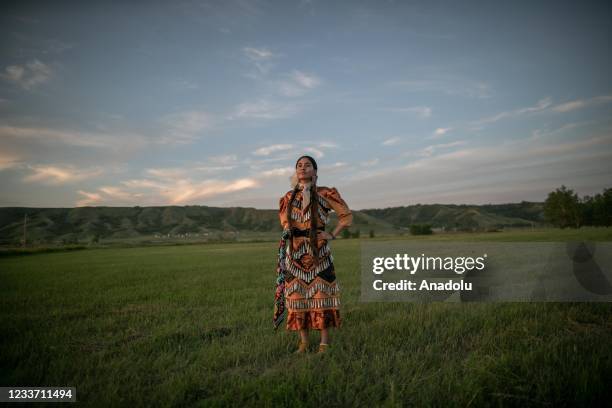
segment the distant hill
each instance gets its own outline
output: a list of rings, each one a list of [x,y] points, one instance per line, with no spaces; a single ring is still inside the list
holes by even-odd
[[[394,207],[382,209],[374,209],[362,210],[361,212],[391,224],[398,227],[407,227],[412,224],[431,224],[433,228],[468,230],[513,227],[524,227],[544,223],[543,210],[543,203],[523,202],[519,203],[492,205],[456,205],[434,204],[423,205],[419,204],[405,207]]]
[[[132,207],[27,208],[21,207],[10,207],[0,208],[0,245],[7,246],[19,245],[23,235],[24,215],[27,214],[27,239],[29,243],[39,244],[48,243],[58,244],[87,243],[118,240],[162,240],[185,239],[200,241],[223,239],[275,238],[280,230],[277,210],[263,210],[251,208],[235,207],[228,208],[200,206]],[[378,235],[396,234],[414,224],[430,223],[434,228],[468,230],[527,226],[543,222],[542,203],[523,202],[518,204],[488,205],[477,206],[469,205],[420,205],[353,211],[354,217],[353,231],[359,229],[363,235],[372,230]],[[337,223],[334,213],[330,220],[331,228]]]

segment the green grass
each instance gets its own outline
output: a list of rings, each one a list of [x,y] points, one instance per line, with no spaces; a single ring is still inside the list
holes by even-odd
[[[430,405],[477,406],[603,405],[608,400],[612,371],[612,305],[605,303],[531,303],[463,304],[359,303],[359,239],[333,242],[334,259],[341,288],[343,327],[331,333],[332,346],[328,355],[293,355],[298,341],[295,333],[271,330],[276,242],[258,243],[102,249],[0,257],[1,386],[75,386],[78,400],[94,406],[122,405],[149,406],[220,406],[230,404],[312,406]],[[594,229],[475,234],[406,238],[428,240],[437,239],[519,241],[612,240],[611,229]],[[311,333],[314,350],[319,333]]]

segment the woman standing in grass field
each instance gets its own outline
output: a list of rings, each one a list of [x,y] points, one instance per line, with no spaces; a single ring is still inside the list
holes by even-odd
[[[284,297],[287,310],[287,330],[300,332],[299,354],[307,351],[309,342],[308,334],[310,329],[321,331],[321,339],[318,352],[323,354],[329,345],[329,327],[339,327],[341,323],[339,307],[339,288],[336,278],[329,242],[335,239],[343,228],[351,226],[353,216],[348,206],[335,188],[317,186],[317,163],[311,156],[301,156],[296,163],[296,172],[292,178],[292,190],[288,191],[279,201],[279,216],[283,231],[282,247],[280,251],[279,270],[282,283],[276,293],[282,292],[280,298]],[[325,228],[332,210],[338,214],[338,224],[332,232],[326,232]],[[279,322],[275,313],[275,326]],[[284,306],[280,305],[281,313]],[[287,247],[283,248],[286,241]]]

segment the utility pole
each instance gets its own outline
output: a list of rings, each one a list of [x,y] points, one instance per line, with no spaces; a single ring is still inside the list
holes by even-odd
[[[22,242],[23,248],[26,248],[27,238],[27,214],[28,213],[24,214],[24,220],[23,231],[23,235]]]

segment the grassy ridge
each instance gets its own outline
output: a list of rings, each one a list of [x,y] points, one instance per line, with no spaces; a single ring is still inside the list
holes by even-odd
[[[334,257],[342,290],[343,328],[332,333],[332,348],[328,355],[295,356],[296,334],[270,330],[276,243],[264,243],[90,250],[0,258],[0,320],[2,335],[0,385],[60,385],[77,387],[77,399],[95,406],[111,404],[209,406],[237,403],[311,405],[522,405],[574,405],[601,404],[606,400],[612,372],[612,304],[555,303],[455,304],[359,303],[359,239],[333,242]],[[587,229],[579,231],[537,231],[533,233],[457,234],[451,239],[500,240],[610,240],[610,229]],[[312,333],[313,348],[319,337]]]
[[[195,242],[226,241],[244,241],[258,239],[269,239],[278,235],[280,228],[278,210],[235,207],[180,206],[144,207],[131,207],[26,208],[20,207],[0,207],[0,246],[13,247],[21,245],[26,224],[26,239],[29,246],[125,243],[160,243],[188,241]],[[449,230],[483,230],[508,227],[540,225],[544,222],[541,203],[522,202],[514,204],[490,205],[447,205],[437,204],[354,211],[353,231],[359,230],[365,234],[374,231],[377,236],[402,233],[412,224],[428,223]],[[338,220],[333,212],[330,219],[330,229]]]

